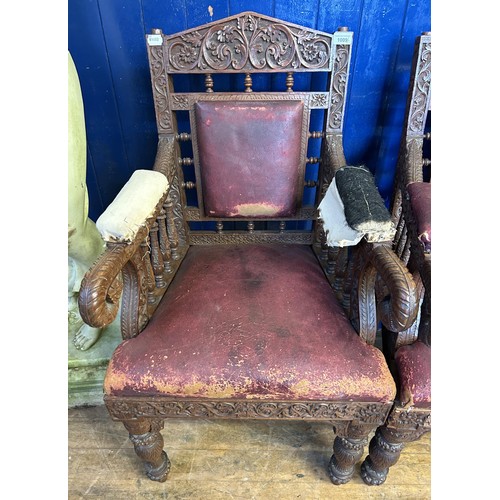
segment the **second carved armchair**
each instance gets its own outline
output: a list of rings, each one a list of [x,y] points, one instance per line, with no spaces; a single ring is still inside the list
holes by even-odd
[[[112,418],[123,422],[151,480],[165,481],[170,468],[161,431],[165,418],[260,419],[325,421],[334,428],[333,455],[327,468],[334,484],[346,483],[352,477],[368,435],[384,422],[396,395],[396,386],[382,353],[373,345],[379,320],[393,331],[405,331],[415,320],[418,302],[414,281],[386,239],[369,230],[356,247],[332,247],[318,215],[318,206],[346,162],[342,145],[343,123],[353,33],[343,28],[331,35],[252,12],[247,12],[169,36],[158,29],[146,36],[159,137],[157,157],[152,171],[137,171],[97,224],[107,242],[107,250],[84,279],[80,293],[80,312],[87,323],[99,327],[115,319],[120,302],[123,340],[111,358],[104,385],[104,400]],[[329,77],[322,91],[294,91],[294,74],[324,72]],[[282,90],[255,91],[252,81],[264,73],[284,74]],[[175,91],[176,75],[189,74],[204,87],[190,92]],[[229,75],[238,88],[230,92],[217,92],[219,74]],[[321,158],[307,158],[308,141],[322,141]],[[322,130],[309,130],[312,111],[325,114]],[[313,204],[304,202],[304,193],[311,189],[316,191]],[[179,131],[178,122],[186,115],[190,131]],[[188,142],[192,147],[192,157],[183,156],[182,149]],[[320,166],[311,180],[309,165]]]
[[[398,393],[393,407],[385,424],[378,429],[370,444],[370,452],[362,467],[362,477],[367,484],[381,485],[386,479],[390,467],[396,464],[405,444],[418,439],[431,429],[431,211],[431,187],[429,171],[430,159],[425,157],[429,150],[425,146],[430,137],[428,118],[431,96],[431,34],[427,32],[416,38],[408,95],[405,124],[400,149],[393,206],[393,216],[398,228],[394,243],[394,249],[403,261],[407,263],[413,275],[422,300],[421,308],[416,321],[408,330],[387,336],[386,355],[398,386]]]

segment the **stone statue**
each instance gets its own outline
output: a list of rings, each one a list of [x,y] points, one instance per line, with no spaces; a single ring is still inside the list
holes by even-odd
[[[86,184],[86,137],[83,102],[78,75],[71,54],[68,53],[68,333],[73,336],[73,342],[76,348],[82,350],[87,350],[99,339],[102,329],[91,327],[83,323],[78,308],[78,294],[82,278],[86,272],[95,262],[105,248],[105,244],[92,220],[88,218],[88,194]]]

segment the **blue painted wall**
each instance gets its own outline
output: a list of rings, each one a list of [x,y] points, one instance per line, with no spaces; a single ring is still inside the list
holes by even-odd
[[[386,199],[390,197],[404,116],[414,40],[422,31],[430,31],[430,0],[250,0],[68,0],[68,45],[79,74],[85,108],[88,146],[87,184],[89,193],[89,216],[95,221],[137,168],[153,168],[157,135],[144,34],[159,26],[167,35],[249,9],[254,11],[327,32],[333,32],[340,26],[348,26],[354,33],[350,83],[344,130],[346,160],[352,164],[365,163],[374,173],[381,192]],[[319,76],[299,75],[294,88],[306,90],[317,85]],[[276,77],[272,87],[283,88],[283,83]],[[254,90],[269,82],[256,80]],[[180,76],[179,85],[187,85]],[[313,150],[310,155],[319,156]]]

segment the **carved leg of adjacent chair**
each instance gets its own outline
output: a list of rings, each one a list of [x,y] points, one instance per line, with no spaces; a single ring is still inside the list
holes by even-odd
[[[130,439],[134,446],[136,454],[144,461],[146,475],[152,480],[162,482],[166,481],[170,466],[170,462],[166,453],[163,449],[164,442],[160,431],[163,427],[163,420],[154,420],[141,419],[137,420],[123,421],[126,428],[129,432]]]
[[[384,483],[387,477],[390,467],[396,464],[399,458],[405,443],[418,440],[423,434],[430,430],[421,428],[409,430],[404,430],[381,426],[376,432],[369,445],[369,454],[364,461],[361,467],[361,476],[364,482],[369,485],[380,485]]]
[[[328,470],[330,478],[334,484],[339,485],[347,483],[353,476],[355,469],[355,464],[362,458],[364,447],[367,443],[367,437],[374,427],[363,425],[351,425],[346,432],[339,432],[340,430],[336,425],[333,430],[337,433],[333,447],[334,452],[330,460]]]

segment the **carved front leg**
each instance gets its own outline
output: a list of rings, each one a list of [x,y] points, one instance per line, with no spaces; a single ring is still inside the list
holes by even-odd
[[[398,461],[405,442],[410,442],[419,439],[425,430],[421,429],[401,432],[395,429],[384,427],[380,427],[376,432],[369,445],[369,454],[366,458],[361,467],[361,476],[364,482],[369,485],[379,485],[385,482],[389,471],[389,467],[393,466]]]
[[[346,435],[337,435],[334,441],[333,452],[328,469],[329,475],[333,483],[338,485],[347,483],[352,477],[355,469],[355,464],[362,458],[364,447],[367,443],[367,437],[374,427],[369,425],[350,425],[345,431],[340,433]]]
[[[129,433],[130,439],[134,446],[135,452],[144,462],[146,474],[151,480],[162,482],[166,481],[170,466],[170,462],[166,453],[163,449],[164,442],[160,431],[163,426],[163,420],[149,420],[143,419],[141,420],[127,421],[123,422]]]

